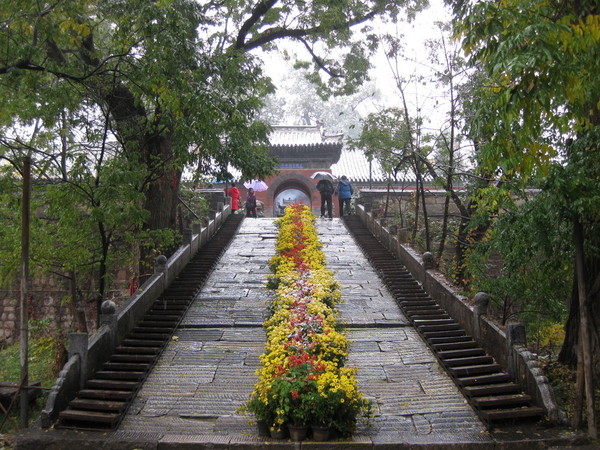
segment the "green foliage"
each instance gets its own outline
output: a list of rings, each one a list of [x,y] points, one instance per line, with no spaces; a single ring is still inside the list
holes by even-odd
[[[475,115],[471,124],[473,134],[487,140],[482,147],[482,155],[488,169],[495,170],[499,166],[505,175],[510,176],[517,174],[525,178],[547,174],[547,169],[565,134],[581,136],[597,123],[599,88],[600,59],[597,52],[600,47],[600,19],[595,2],[586,1],[560,6],[554,3],[535,0],[514,0],[500,3],[489,2],[465,3],[457,11],[457,27],[463,38],[463,45],[473,65],[481,65],[487,76],[487,82],[480,85],[479,95],[488,100],[475,108]]]
[[[556,207],[547,195],[541,194],[532,200],[501,214],[495,222],[487,238],[469,254],[466,271],[473,291],[484,291],[490,294],[497,307],[501,309],[504,320],[517,317],[526,324],[532,323],[534,327],[542,320],[560,321],[565,319],[567,301],[571,291],[573,253],[570,243],[570,229],[560,216]]]
[[[58,350],[59,344],[55,338],[46,337],[35,340],[30,340],[30,347],[29,349],[30,359],[28,363],[29,367],[29,381],[39,381],[45,387],[51,387],[55,380],[57,374],[53,372],[54,362]],[[18,383],[20,379],[20,351],[19,344],[17,343],[0,350],[0,359],[4,362],[0,367],[0,380],[6,382],[14,382]]]

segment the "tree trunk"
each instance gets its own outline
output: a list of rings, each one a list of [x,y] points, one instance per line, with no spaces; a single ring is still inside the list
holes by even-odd
[[[574,234],[578,291],[580,315],[580,343],[581,351],[580,353],[583,358],[583,366],[587,412],[588,432],[589,436],[593,439],[597,439],[597,430],[595,416],[594,385],[593,377],[591,338],[589,328],[589,318],[588,293],[586,287],[586,277],[584,251],[584,235],[582,223],[576,219],[574,225]]]
[[[572,367],[576,367],[578,359],[579,325],[579,304],[577,294],[577,283],[576,274],[573,274],[572,292],[569,301],[569,313],[565,327],[565,338],[558,356],[558,361],[562,364]]]

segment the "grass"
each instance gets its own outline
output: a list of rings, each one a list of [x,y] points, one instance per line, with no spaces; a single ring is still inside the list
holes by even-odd
[[[53,385],[64,354],[64,345],[54,337],[43,337],[30,341],[28,364],[30,382],[40,382],[43,387],[49,388]],[[20,347],[18,342],[0,350],[0,383],[18,383],[20,379]],[[13,407],[9,413],[9,417],[5,418],[4,414],[0,413],[0,449],[10,448],[11,436],[18,430],[19,418],[18,405]],[[48,390],[43,390],[41,395],[31,406],[29,413],[30,421],[37,417],[45,404],[48,394]]]

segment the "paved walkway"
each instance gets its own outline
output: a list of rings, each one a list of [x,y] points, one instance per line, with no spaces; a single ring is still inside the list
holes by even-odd
[[[253,388],[265,337],[262,327],[268,293],[263,284],[269,271],[267,261],[273,255],[276,231],[272,219],[245,219],[236,237],[183,320],[183,325],[144,384],[118,431],[125,434],[152,433],[162,442],[215,442],[259,442],[255,429],[248,417],[236,413],[238,407],[245,402]],[[345,303],[340,306],[342,317],[349,327],[352,345],[347,365],[359,369],[358,377],[362,392],[375,402],[376,416],[369,426],[361,426],[358,433],[352,440],[352,444],[391,443],[479,443],[490,442],[483,425],[408,322],[339,219],[318,221],[317,226],[330,269],[340,282]]]

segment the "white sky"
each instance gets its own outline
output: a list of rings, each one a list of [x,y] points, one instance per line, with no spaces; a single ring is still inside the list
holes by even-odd
[[[444,5],[442,0],[430,0],[430,7],[417,15],[416,19],[410,23],[400,23],[396,25],[387,25],[389,34],[402,34],[405,45],[405,54],[408,61],[400,65],[404,76],[421,75],[431,79],[431,72],[428,68],[428,51],[424,45],[425,39],[438,39],[441,33],[435,26],[434,21],[448,21],[451,15],[449,9]],[[426,121],[431,118],[433,128],[438,129],[443,121],[444,107],[441,105],[436,108],[435,101],[439,99],[439,90],[432,82],[427,82],[423,85],[414,82],[407,86],[406,91],[412,115],[416,114],[416,108],[418,104]],[[385,106],[401,106],[401,101],[397,91],[391,70],[381,48],[372,62],[374,67],[371,71],[371,77],[375,82],[385,100]],[[289,67],[288,62],[282,62],[273,52],[263,56],[265,61],[265,71],[274,81],[277,86]],[[378,103],[364,104],[360,114],[365,115],[382,107],[381,101]],[[278,89],[278,95],[285,95],[285,91]],[[306,55],[302,54],[303,59],[307,59]]]

